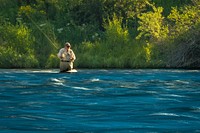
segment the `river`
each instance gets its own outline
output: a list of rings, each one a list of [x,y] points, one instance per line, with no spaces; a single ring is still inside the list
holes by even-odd
[[[179,70],[173,69],[169,70],[161,69],[146,69],[120,70],[116,69],[112,70],[95,69],[91,70],[87,69],[82,69],[75,73],[58,73],[58,70],[43,70],[35,69],[31,70],[19,69],[0,69],[0,133],[15,132],[13,133],[30,132],[82,132],[99,132],[122,132],[126,133],[131,132],[196,132],[200,132],[200,70]]]

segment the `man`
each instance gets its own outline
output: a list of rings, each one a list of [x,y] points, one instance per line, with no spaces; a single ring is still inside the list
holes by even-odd
[[[64,48],[60,49],[58,54],[58,58],[60,58],[60,72],[63,72],[68,71],[73,69],[73,63],[76,58],[76,57],[72,49],[71,50],[71,46],[69,42],[66,42]]]

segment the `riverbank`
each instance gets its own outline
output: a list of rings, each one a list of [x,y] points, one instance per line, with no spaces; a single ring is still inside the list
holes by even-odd
[[[45,1],[38,2],[22,1],[16,1],[8,0],[4,2],[0,2],[0,6],[2,9],[2,17],[0,17],[0,68],[59,68],[59,60],[56,55],[66,42],[70,42],[73,49],[77,57],[75,63],[75,67],[80,68],[195,68],[200,69],[200,21],[199,12],[200,10],[198,1],[187,1],[189,0],[176,1],[172,0],[159,2],[157,1],[154,2],[146,0],[136,1],[132,0],[129,8],[126,3],[117,1],[110,2],[110,0],[100,1],[97,5],[97,1],[91,2],[73,3],[69,2],[64,8],[62,1],[57,1],[53,3]],[[89,7],[99,5],[98,12],[90,11]],[[123,5],[123,10],[117,10],[110,8]],[[81,15],[77,12],[80,7],[84,7],[81,12],[88,15]],[[88,7],[89,12],[84,11],[85,7]],[[11,8],[14,12],[6,11]],[[73,5],[69,9],[68,5]],[[50,12],[54,15],[49,16]],[[92,17],[90,12],[93,12]]]

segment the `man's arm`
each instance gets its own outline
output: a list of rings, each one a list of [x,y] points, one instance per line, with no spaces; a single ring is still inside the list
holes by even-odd
[[[60,58],[62,58],[63,49],[64,48],[60,49],[58,55],[57,53],[58,58],[62,59]]]
[[[71,52],[71,61],[73,62],[76,58],[75,54],[74,53],[72,49]]]

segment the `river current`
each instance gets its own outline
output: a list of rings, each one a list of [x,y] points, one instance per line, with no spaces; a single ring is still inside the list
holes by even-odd
[[[114,132],[121,132],[125,133],[132,132],[149,132],[153,133],[162,132],[200,132],[200,71],[196,70],[168,70],[150,69],[120,70],[116,69],[112,70],[93,69],[95,70],[82,69],[75,73],[58,73],[58,70],[30,70],[0,69],[0,133],[8,133],[12,132],[16,133],[27,132],[59,132],[63,133],[72,132],[87,132],[91,133]]]

